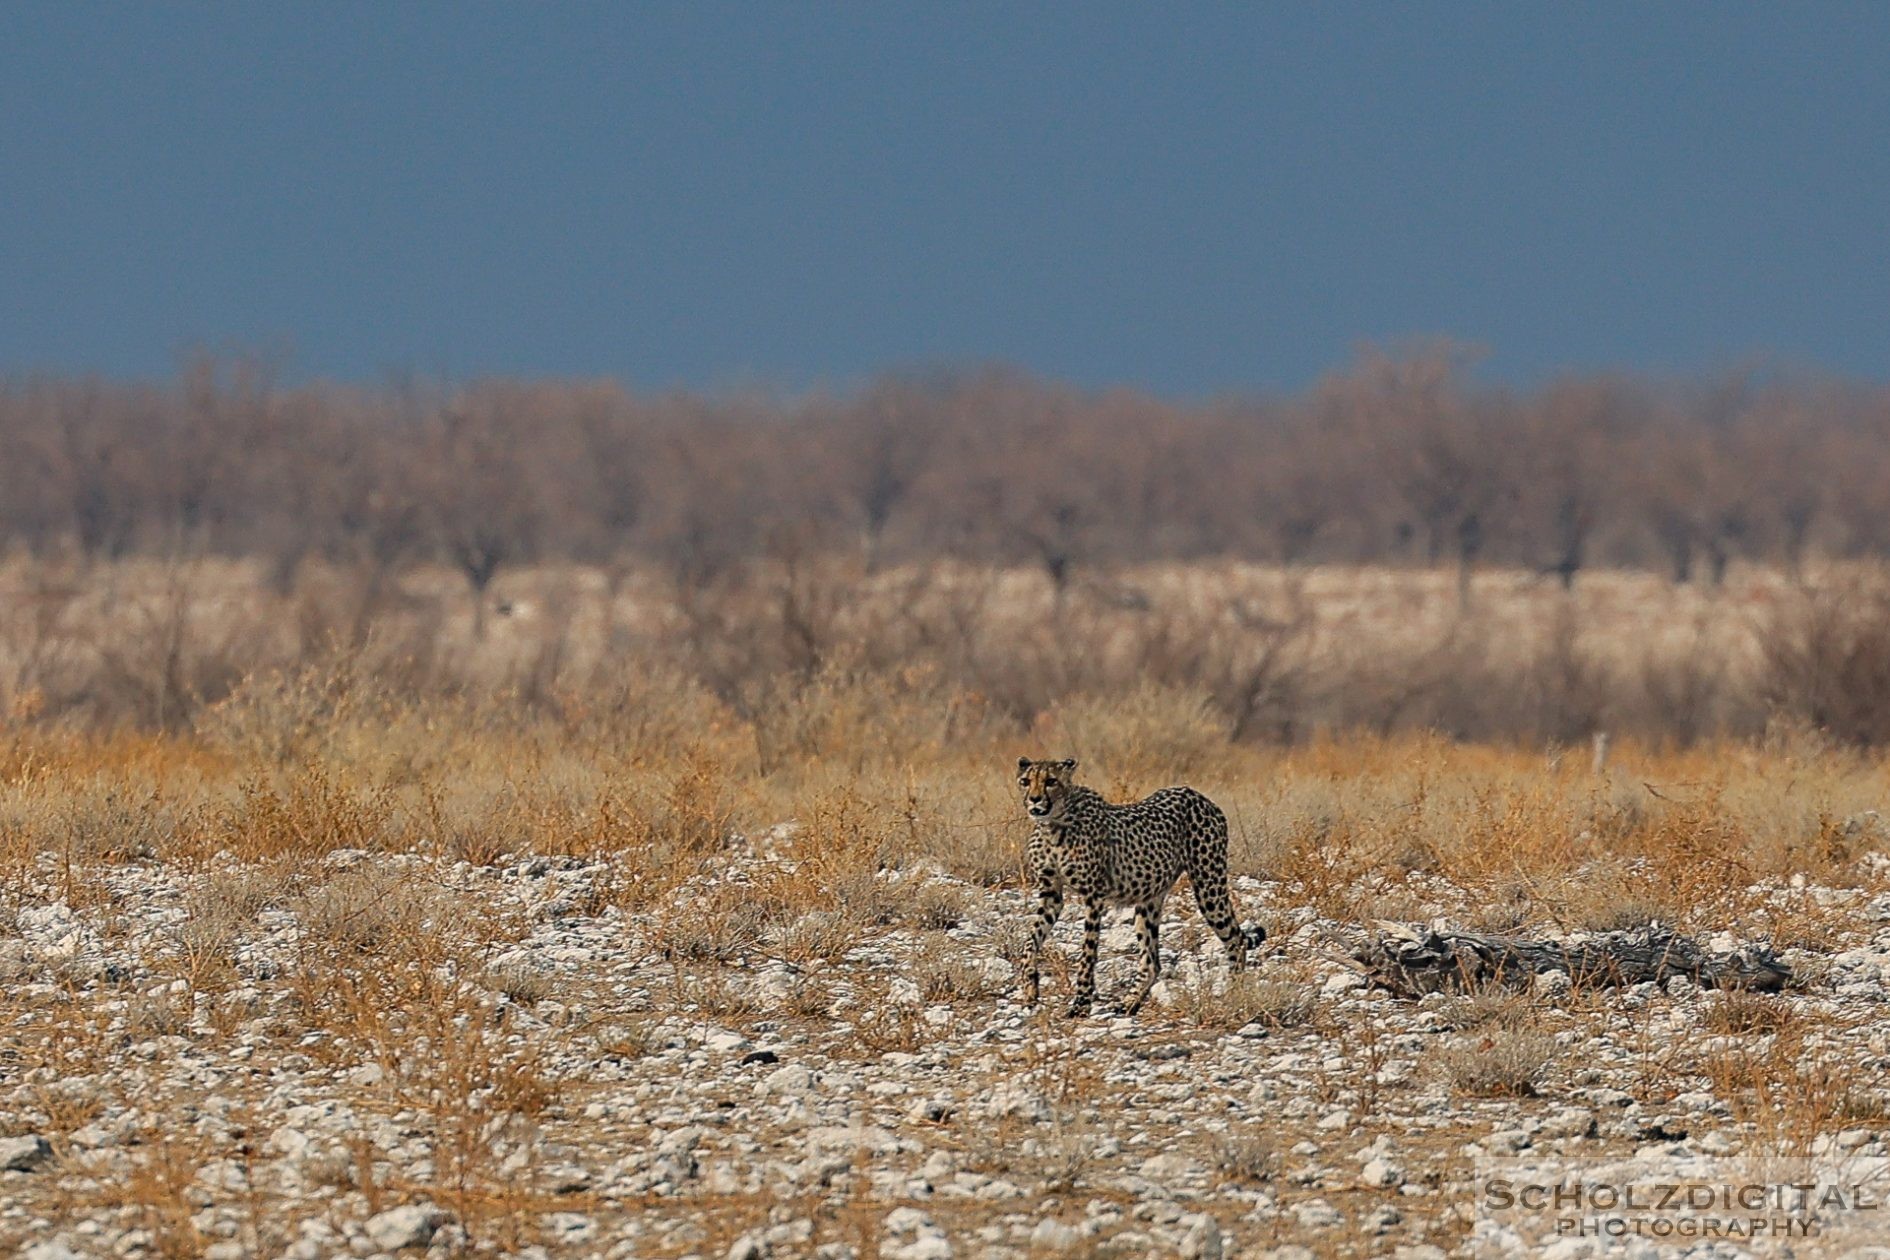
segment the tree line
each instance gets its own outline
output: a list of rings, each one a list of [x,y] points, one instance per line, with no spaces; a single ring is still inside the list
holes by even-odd
[[[846,554],[867,569],[941,557],[1040,566],[1059,587],[1084,566],[1232,556],[1290,565],[1327,563],[1530,568],[1572,584],[1590,566],[1654,568],[1681,582],[1716,582],[1734,560],[1798,567],[1809,557],[1890,555],[1890,387],[1747,371],[1685,382],[1591,373],[1520,390],[1480,382],[1463,347],[1437,342],[1393,353],[1369,349],[1296,395],[1178,402],[1127,389],[1088,391],[1004,369],[884,375],[855,389],[796,395],[634,392],[614,382],[490,380],[468,383],[284,384],[258,359],[195,357],[164,382],[23,377],[0,383],[0,547],[97,559],[178,552],[262,557],[285,585],[310,558],[386,574],[420,561],[452,564],[479,593],[509,566],[544,560],[663,567],[684,590],[715,583],[760,556]]]

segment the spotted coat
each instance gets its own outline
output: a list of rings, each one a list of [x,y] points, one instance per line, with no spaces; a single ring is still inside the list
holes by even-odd
[[[1230,897],[1227,868],[1228,829],[1225,815],[1208,797],[1189,787],[1166,787],[1133,804],[1110,804],[1095,790],[1074,784],[1075,759],[1047,761],[1019,758],[1018,773],[1027,814],[1034,823],[1026,852],[1039,897],[1033,920],[1023,996],[1033,1005],[1039,998],[1041,952],[1069,893],[1086,903],[1083,955],[1069,1014],[1085,1016],[1094,1004],[1096,965],[1103,914],[1111,906],[1132,906],[1143,962],[1134,993],[1122,1006],[1125,1013],[1138,1011],[1160,973],[1159,928],[1163,903],[1182,873],[1187,873],[1204,920],[1222,941],[1233,972],[1244,970],[1249,939],[1237,923]],[[1255,927],[1253,944],[1264,939],[1264,931]]]

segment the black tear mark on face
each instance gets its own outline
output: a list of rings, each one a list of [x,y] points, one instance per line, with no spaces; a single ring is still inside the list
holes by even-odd
[[[1018,782],[1023,791],[1025,804],[1031,816],[1041,818],[1050,815],[1067,793],[1070,773],[1077,764],[1072,757],[1056,761],[1036,761],[1020,757]]]

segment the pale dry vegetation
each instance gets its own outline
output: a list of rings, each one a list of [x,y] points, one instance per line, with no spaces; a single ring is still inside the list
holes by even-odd
[[[1800,998],[1721,995],[1702,1010],[1703,1048],[1596,994],[1477,993],[1418,1011],[1444,1038],[1415,1069],[1399,1039],[1322,990],[1320,923],[1436,919],[1547,934],[1660,922],[1833,956],[1872,938],[1862,904],[1883,890],[1890,776],[1859,719],[1821,721],[1818,696],[1866,687],[1871,638],[1837,593],[1867,573],[1804,589],[1755,571],[1710,594],[1628,574],[1591,574],[1572,595],[1524,575],[1484,574],[1466,623],[1450,581],[1422,572],[1163,568],[1119,573],[1159,614],[1022,574],[951,569],[797,572],[831,621],[794,626],[773,570],[691,600],[649,575],[520,569],[482,636],[436,574],[390,582],[406,605],[353,647],[298,629],[322,616],[228,562],[172,571],[134,562],[90,571],[88,593],[28,636],[0,639],[10,720],[0,731],[0,951],[16,982],[0,995],[7,1131],[53,1133],[62,1179],[31,1182],[38,1213],[101,1214],[149,1234],[156,1254],[200,1255],[224,1241],[275,1254],[308,1220],[357,1220],[419,1196],[442,1207],[475,1251],[549,1240],[559,1214],[632,1212],[569,1168],[588,1147],[656,1148],[670,1129],[608,1091],[704,1027],[818,1039],[831,1072],[899,1061],[984,1028],[1012,990],[1023,907],[1018,809],[1008,768],[1021,750],[1078,754],[1088,781],[1121,798],[1186,778],[1228,810],[1244,912],[1272,932],[1254,973],[1227,984],[1216,945],[1178,896],[1164,942],[1183,962],[1145,1018],[1155,1101],[1217,1187],[1297,1195],[1316,1114],[1279,1133],[1193,1124],[1178,1092],[1206,1048],[1228,1039],[1305,1059],[1310,1097],[1365,1124],[1406,1081],[1440,1082],[1465,1102],[1549,1106],[1578,1086],[1587,1030],[1609,1028],[1639,1050],[1613,1070],[1650,1105],[1709,1088],[1752,1130],[1803,1149],[1835,1128],[1872,1127],[1880,1100],[1846,1081],[1839,1053],[1873,1034],[1799,1009]],[[1021,1042],[977,1042],[967,1074],[1031,1096],[995,1121],[923,1120],[951,1160],[1046,1199],[1093,1194],[1112,1167],[1113,1086],[1091,1050],[1055,1046],[1049,1019]],[[291,1153],[270,1072],[329,1073],[353,1109]],[[178,593],[155,709],[108,645],[140,633],[147,582]],[[651,1254],[721,1249],[767,1220],[770,1191],[719,1181],[700,1234]],[[173,1066],[228,1055],[246,1074],[210,1098]],[[1660,698],[1716,661],[1687,729],[1665,724]],[[526,949],[549,923],[598,952],[567,960]],[[1479,1122],[1469,1105],[1431,1150],[1443,1168]],[[1454,1217],[1411,1203],[1409,1228],[1449,1241]],[[118,1148],[73,1138],[100,1116],[137,1138]],[[849,1147],[823,1175],[842,1185],[872,1158]],[[849,1237],[853,1217],[809,1206],[829,1237]],[[0,574],[17,591],[43,571],[21,559]],[[1052,951],[1045,985],[1068,985],[1067,958]],[[702,1107],[750,1106],[747,1083]],[[400,1141],[425,1142],[423,1162],[393,1158]]]

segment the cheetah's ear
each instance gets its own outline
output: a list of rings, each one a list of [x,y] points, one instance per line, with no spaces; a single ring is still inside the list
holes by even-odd
[[[1066,773],[1073,773],[1077,767],[1078,763],[1077,759],[1073,758],[1064,758],[1060,763]]]
[[[1020,773],[1027,771],[1032,766],[1032,761],[1030,757],[1020,756],[1018,760],[1018,769]]]

